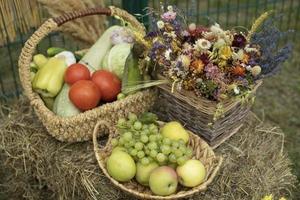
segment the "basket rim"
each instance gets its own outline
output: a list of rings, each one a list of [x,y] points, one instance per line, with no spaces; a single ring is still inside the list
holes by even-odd
[[[169,84],[165,84],[156,86],[158,88],[162,91],[176,99],[183,102],[184,103],[178,102],[178,104],[187,104],[193,107],[197,110],[199,110],[209,115],[214,115],[216,110],[217,110],[218,105],[222,105],[222,110],[226,113],[239,104],[247,103],[251,103],[251,101],[247,102],[248,101],[244,102],[241,98],[233,97],[220,101],[213,101],[201,96],[197,96],[191,91],[186,90],[184,89],[171,91],[172,86],[171,83],[167,83]],[[249,99],[254,96],[257,90],[261,85],[264,81],[262,79],[258,79],[252,86],[252,90],[250,90],[250,95],[246,98]],[[157,77],[160,79],[167,79],[160,75]]]
[[[241,101],[241,100],[234,97],[229,98],[221,101],[216,101],[210,100],[202,96],[196,96],[192,91],[184,90],[186,89],[177,90],[175,89],[173,93],[170,89],[171,83],[171,82],[167,84],[158,85],[157,87],[164,90],[165,91],[171,93],[175,96],[178,97],[178,96],[183,97],[185,97],[185,99],[190,98],[194,100],[200,101],[206,103],[217,105],[219,102],[224,104],[224,105],[228,104],[237,103]],[[259,79],[254,82],[253,87],[250,91],[252,93],[256,92],[259,86],[260,87],[263,82],[263,80],[261,79]],[[160,75],[158,75],[158,78],[161,79],[166,79],[164,76]]]
[[[195,195],[195,194],[206,190],[208,185],[211,183],[219,171],[223,161],[223,156],[217,156],[212,148],[208,144],[207,142],[192,132],[188,131],[192,139],[201,141],[201,144],[205,145],[208,150],[211,154],[213,158],[213,166],[211,170],[209,176],[207,173],[205,182],[201,183],[201,184],[186,191],[180,191],[174,194],[166,196],[162,196],[151,194],[147,194],[128,188],[124,184],[119,182],[111,177],[108,173],[105,166],[106,163],[103,160],[102,156],[100,156],[100,152],[106,151],[110,144],[110,140],[116,135],[116,129],[107,127],[111,127],[107,122],[103,121],[98,121],[94,129],[93,134],[93,142],[95,155],[100,168],[105,175],[115,186],[132,195],[144,199],[170,200],[174,199],[185,198]],[[109,137],[106,146],[100,150],[97,143],[97,138],[98,130],[100,126],[106,126],[109,131]],[[182,186],[185,188],[187,187]]]
[[[34,108],[38,108],[44,111],[38,113],[48,116],[48,120],[58,121],[62,121],[67,123],[69,122],[73,122],[80,121],[85,118],[89,118],[96,115],[101,111],[106,110],[111,110],[112,108],[119,109],[130,102],[135,99],[139,99],[140,97],[141,96],[146,94],[147,93],[151,93],[153,89],[148,89],[140,91],[139,91],[134,94],[130,95],[123,99],[118,100],[111,102],[106,103],[90,110],[85,111],[77,114],[73,116],[60,116],[56,114],[51,110],[47,108],[42,99],[39,97],[35,100],[33,104]]]

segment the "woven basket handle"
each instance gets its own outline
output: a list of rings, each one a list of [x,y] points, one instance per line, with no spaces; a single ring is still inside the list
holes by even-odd
[[[113,126],[106,121],[102,120],[100,121],[98,121],[94,129],[93,134],[93,139],[94,151],[97,157],[98,155],[99,157],[99,153],[104,151],[111,146],[107,144],[110,144],[111,140],[116,134],[116,130],[113,128],[110,127]],[[109,131],[105,133],[108,134],[108,139],[106,143],[103,147],[99,147],[97,139],[99,134],[100,129],[105,129],[105,128]]]
[[[77,11],[71,12],[55,18],[51,18],[44,22],[34,33],[27,41],[24,46],[21,52],[19,59],[19,74],[22,85],[26,96],[30,99],[32,104],[39,103],[37,102],[41,101],[37,94],[33,92],[31,85],[30,72],[30,62],[32,61],[32,57],[35,52],[38,43],[50,33],[56,30],[60,26],[69,21],[86,16],[93,15],[103,15],[119,17],[129,23],[131,27],[145,35],[145,27],[140,23],[139,23],[137,19],[124,10],[111,6],[108,8],[92,8],[84,10]]]
[[[139,31],[145,32],[145,27],[133,16],[126,11],[113,6],[108,7],[110,8],[103,8],[99,7],[95,8],[91,8],[84,10],[70,12],[58,17],[54,18],[53,19],[59,27],[60,26],[69,21],[79,18],[92,15],[99,15],[116,16],[121,18],[130,23],[132,27],[136,28]]]

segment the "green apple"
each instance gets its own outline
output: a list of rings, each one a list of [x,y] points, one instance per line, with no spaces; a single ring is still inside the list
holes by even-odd
[[[189,160],[184,164],[180,166],[178,166],[176,170],[179,177],[179,181],[183,186],[190,187],[194,187],[200,184],[205,180],[206,176],[206,170],[203,164],[198,160],[192,159],[190,160]]]
[[[121,182],[125,182],[130,180],[135,176],[136,172],[136,167],[135,163],[133,159],[130,155],[125,152],[119,150],[114,152],[109,156],[109,157],[106,164],[107,170],[110,176],[114,178],[116,180]]]
[[[175,170],[170,167],[166,166],[162,166],[153,170],[151,174],[150,173],[149,184],[150,188],[153,193],[157,195],[164,196],[170,195],[176,192],[177,187],[178,183],[178,179]]]
[[[141,162],[137,163],[137,169],[135,179],[136,177],[137,182],[138,182],[143,185],[148,186],[149,184],[149,179],[151,172],[159,166],[156,162],[152,162],[147,165],[143,165],[144,164],[140,163]]]
[[[166,137],[173,140],[177,140],[181,139],[186,143],[188,143],[189,139],[189,135],[188,133],[180,123],[176,121],[172,121],[167,123],[161,128],[161,134]]]
[[[126,152],[126,149],[123,147],[118,146],[114,148],[113,147],[112,153],[116,152],[117,151],[121,151]]]

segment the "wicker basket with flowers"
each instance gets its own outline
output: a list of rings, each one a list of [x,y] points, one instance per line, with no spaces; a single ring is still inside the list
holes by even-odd
[[[280,64],[287,59],[292,47],[288,45],[278,50],[277,45],[279,40],[284,34],[276,28],[272,11],[262,14],[253,24],[249,32],[236,28],[224,31],[217,22],[209,27],[198,26],[194,23],[188,24],[180,10],[172,6],[168,6],[166,11],[158,12],[150,10],[149,14],[153,23],[152,28],[145,38],[148,47],[145,53],[143,62],[147,69],[151,66],[157,78],[169,80],[169,84],[159,85],[160,93],[155,109],[161,119],[166,121],[176,119],[180,120],[192,131],[201,135],[210,145],[217,146],[239,130],[254,100],[256,90],[261,84],[263,78],[278,71]]]

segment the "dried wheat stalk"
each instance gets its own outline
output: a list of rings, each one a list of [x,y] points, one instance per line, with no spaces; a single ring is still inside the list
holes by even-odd
[[[38,9],[38,4],[36,0],[0,0],[0,14],[1,12],[0,19],[0,46],[15,40],[17,36],[18,28],[21,34],[27,33],[30,29],[30,28],[39,26],[41,21]]]
[[[88,45],[93,44],[102,33],[105,29],[106,25],[106,20],[105,16],[90,16],[74,20],[63,25],[60,30],[66,33],[70,34],[76,39]],[[54,17],[61,15],[66,12],[74,11],[75,10],[80,10],[93,7],[103,7],[104,5],[103,0],[79,0],[81,1],[75,0],[38,0],[53,18]]]

